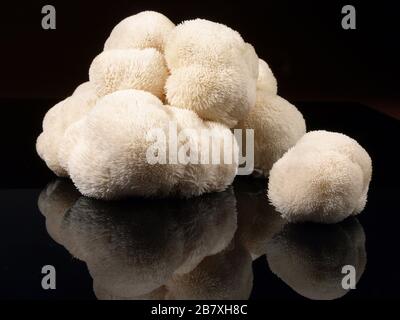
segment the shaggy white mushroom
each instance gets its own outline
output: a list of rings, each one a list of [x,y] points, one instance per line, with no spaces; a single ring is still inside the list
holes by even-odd
[[[93,61],[89,70],[89,78],[99,96],[103,96],[116,91],[126,89],[134,89],[147,91],[162,99],[164,96],[164,87],[168,74],[163,55],[153,48],[146,49],[128,49],[124,50],[120,49],[104,51],[97,56]]]
[[[168,67],[171,73],[165,86],[167,99],[170,104],[178,107],[193,110],[203,119],[216,121],[232,127],[241,119],[245,117],[249,110],[254,106],[256,98],[256,84],[258,73],[258,58],[252,46],[244,42],[239,33],[224,25],[201,19],[184,21],[174,29],[169,36],[166,44],[165,55]]]
[[[99,199],[112,199],[133,196],[142,196],[149,197],[175,195],[186,197],[195,196],[208,192],[221,191],[231,184],[237,171],[237,143],[229,129],[222,125],[203,121],[194,113],[188,110],[163,106],[159,99],[147,92],[135,90],[125,90],[115,92],[100,99],[88,115],[68,128],[61,143],[60,159],[64,168],[82,194]],[[170,134],[175,135],[170,125],[177,125],[176,151],[171,143],[166,141]],[[217,154],[217,161],[207,163],[200,161],[204,156],[208,157]],[[209,143],[205,143],[202,129],[213,134],[206,139]],[[178,152],[176,160],[171,162],[171,155],[167,160],[166,153],[170,155]],[[185,130],[192,130],[193,135],[180,135]]]
[[[92,83],[89,82],[91,81],[86,81],[78,86],[74,91],[72,95],[78,95],[88,93],[92,94],[94,89]]]
[[[267,63],[260,59],[259,62],[259,73],[257,83],[257,100],[254,108],[252,108],[244,120],[240,121],[236,127],[240,129],[254,129],[254,167],[260,171],[264,176],[268,176],[270,170],[275,162],[305,134],[306,130],[306,125],[303,117],[296,107],[281,97],[276,95],[277,91],[277,81]],[[245,141],[242,142],[243,150],[245,150]]]
[[[351,215],[360,214],[366,203],[368,190],[372,172],[372,164],[368,153],[353,139],[343,134],[324,131],[313,131],[305,134],[301,140],[280,159],[275,163],[270,173],[268,196],[271,202],[282,215],[286,219],[293,222],[302,221],[308,221],[324,223],[336,223]]]
[[[257,90],[257,94],[259,94],[263,92],[267,92],[273,95],[277,95],[277,81],[272,71],[269,66],[264,60],[260,59],[259,60],[258,69]]]
[[[264,176],[268,176],[270,170],[275,162],[282,157],[283,154],[297,142],[306,131],[305,121],[302,115],[295,106],[279,96],[263,92],[258,94],[256,106],[250,112],[245,119],[238,124],[237,128],[242,129],[254,129],[254,167],[262,172]],[[243,145],[245,149],[245,141]]]
[[[136,48],[140,49],[149,48],[154,48],[163,54],[166,37],[174,29],[175,25],[165,16],[157,12],[151,11],[144,11],[126,18],[114,27],[104,46],[104,50],[117,49],[129,49]]]
[[[61,142],[65,132],[70,125],[85,116],[94,106],[98,98],[91,84],[87,82],[77,87],[73,94],[69,97],[58,103],[47,112],[43,120],[43,131],[37,139],[36,146],[37,151],[40,157],[45,161],[47,165],[56,175],[64,177],[68,176],[68,173],[64,170],[60,164],[58,153],[60,148]]]

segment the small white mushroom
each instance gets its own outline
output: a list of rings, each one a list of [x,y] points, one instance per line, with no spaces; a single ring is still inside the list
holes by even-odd
[[[271,202],[282,215],[286,219],[293,222],[304,221],[310,221],[324,223],[336,223],[351,215],[360,214],[366,203],[368,190],[372,172],[371,160],[367,152],[353,139],[343,134],[324,131],[313,131],[304,135],[302,139],[280,159],[275,163],[270,173],[268,196]]]

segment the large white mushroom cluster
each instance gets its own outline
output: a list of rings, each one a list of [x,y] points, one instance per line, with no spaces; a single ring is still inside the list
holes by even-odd
[[[124,19],[114,28],[105,43],[103,52],[94,58],[89,70],[89,81],[80,85],[71,96],[60,102],[48,111],[43,121],[43,131],[37,141],[38,154],[55,174],[62,177],[70,177],[80,192],[84,195],[99,199],[115,199],[132,196],[157,197],[175,196],[190,197],[209,192],[221,191],[231,184],[238,170],[238,146],[231,129],[254,129],[254,165],[267,177],[273,166],[306,132],[305,120],[296,107],[277,95],[277,82],[267,63],[259,58],[252,46],[244,41],[240,34],[225,25],[201,19],[185,21],[176,26],[165,16],[157,12],[145,11]],[[150,163],[147,156],[152,144],[148,137],[149,130],[157,128],[168,134],[171,123],[175,123],[179,130],[193,130],[199,133],[190,138],[177,141],[178,147],[188,145],[190,150],[196,150],[200,158],[209,154],[209,146],[205,147],[200,131],[213,130],[213,147],[219,148],[221,159],[231,156],[232,162],[220,161],[216,163]],[[308,183],[309,176],[298,174],[289,176],[286,169],[280,170],[277,165],[273,177],[280,183],[270,194],[272,203],[283,209],[284,213],[297,207],[292,201],[315,203],[311,191],[300,198],[280,192],[286,185],[300,186]],[[340,205],[348,211],[341,218],[360,210],[366,198],[370,174],[367,154],[363,163],[366,175],[355,182],[349,178],[342,183],[363,184],[357,190],[345,195],[357,197],[358,204]],[[301,213],[310,216],[314,220],[325,220],[314,218],[325,204],[321,201],[307,209],[301,208]],[[339,157],[330,156],[329,152],[321,152],[317,159],[323,167],[326,154],[329,162],[346,161]],[[224,146],[229,137],[233,140],[232,154],[227,156]],[[325,190],[326,203],[332,206],[329,188]],[[282,202],[290,201],[290,209]],[[329,208],[321,211],[329,216]],[[318,174],[309,169],[310,173],[319,178]],[[172,152],[168,144],[166,153]],[[340,219],[328,218],[329,222]],[[345,170],[353,170],[350,165]],[[334,195],[340,197],[334,189]]]

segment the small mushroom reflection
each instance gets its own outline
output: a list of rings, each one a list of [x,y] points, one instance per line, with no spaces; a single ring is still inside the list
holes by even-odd
[[[93,279],[93,286],[97,297],[107,299],[185,299],[247,299],[250,294],[253,276],[250,256],[244,247],[234,237],[237,226],[236,200],[232,188],[222,192],[187,200],[134,200],[107,202],[82,197],[68,180],[57,180],[42,191],[38,201],[39,209],[46,218],[46,224],[49,234],[59,243],[66,247],[72,255],[85,262]]]
[[[345,275],[341,272],[344,265],[354,265],[357,283],[364,271],[366,263],[365,236],[363,228],[356,218],[350,218],[340,223],[332,225],[306,224],[287,224],[280,233],[276,234],[267,245],[267,260],[271,271],[295,291],[306,298],[318,300],[330,300],[339,298],[345,295],[348,291],[342,287],[342,280]]]

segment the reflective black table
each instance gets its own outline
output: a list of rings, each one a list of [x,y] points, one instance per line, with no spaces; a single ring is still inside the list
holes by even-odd
[[[106,202],[85,198],[78,193],[68,179],[56,179],[35,154],[34,141],[40,130],[40,119],[53,102],[33,102],[3,101],[8,118],[17,117],[23,108],[25,115],[17,129],[12,122],[5,124],[4,142],[5,150],[1,160],[3,171],[0,194],[1,225],[0,294],[1,299],[209,299],[232,299],[327,300],[342,299],[399,298],[400,260],[397,255],[398,250],[399,200],[399,122],[364,106],[348,103],[298,103],[299,108],[306,118],[308,130],[321,129],[343,132],[358,140],[373,158],[374,170],[366,209],[358,216],[333,225],[301,224],[287,224],[271,206],[266,196],[267,180],[248,177],[237,177],[233,185],[225,192],[207,195],[189,200],[153,200],[133,199],[122,201]],[[43,290],[43,266],[54,266],[56,290]],[[356,283],[355,289],[344,289],[342,268],[346,265],[354,266]]]

